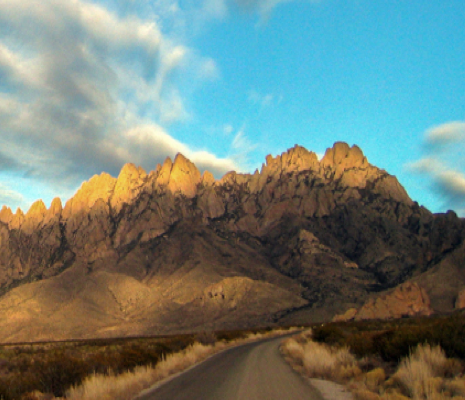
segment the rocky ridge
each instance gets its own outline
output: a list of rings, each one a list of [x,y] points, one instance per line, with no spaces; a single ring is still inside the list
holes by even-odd
[[[209,172],[202,173],[180,153],[148,173],[132,164],[125,165],[116,179],[104,173],[87,181],[63,207],[59,199],[54,199],[49,209],[39,199],[26,214],[3,207],[0,214],[0,308],[6,311],[0,315],[0,340],[18,340],[26,337],[53,338],[159,333],[196,329],[245,326],[256,324],[327,319],[352,307],[359,308],[374,293],[392,288],[411,279],[424,279],[453,253],[464,254],[465,223],[452,212],[435,215],[411,200],[395,177],[369,163],[359,147],[337,142],[319,162],[316,154],[298,145],[276,157],[268,156],[260,171],[250,174],[229,173],[216,181]],[[94,325],[87,330],[78,328],[80,318],[88,318]],[[463,268],[452,258],[449,262],[460,274]],[[420,293],[428,295],[428,285],[419,283]],[[430,308],[435,311],[437,295],[432,294]],[[65,322],[71,310],[77,320]]]

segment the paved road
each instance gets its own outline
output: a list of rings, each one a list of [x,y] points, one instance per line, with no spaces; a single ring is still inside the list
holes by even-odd
[[[218,354],[139,398],[141,400],[299,400],[322,400],[321,394],[312,387],[285,362],[280,354],[278,348],[282,337],[248,344],[233,348]]]

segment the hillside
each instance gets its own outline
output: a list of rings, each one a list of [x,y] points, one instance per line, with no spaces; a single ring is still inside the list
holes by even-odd
[[[276,157],[268,156],[261,170],[251,174],[228,173],[218,181],[208,172],[202,173],[180,153],[149,173],[131,164],[125,165],[117,179],[104,173],[85,182],[64,207],[59,199],[54,199],[49,210],[39,199],[25,215],[19,210],[14,214],[5,206],[0,212],[0,341],[14,341],[156,334],[209,329],[245,327],[274,323],[291,323],[327,320],[352,308],[370,314],[376,301],[389,317],[389,295],[411,303],[401,315],[453,310],[465,285],[465,221],[453,213],[433,214],[410,199],[395,177],[369,163],[359,148],[338,142],[319,161],[315,153],[297,146]],[[407,289],[398,288],[404,281]]]

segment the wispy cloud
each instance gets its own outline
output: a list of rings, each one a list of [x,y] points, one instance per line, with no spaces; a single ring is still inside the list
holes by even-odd
[[[270,105],[273,101],[275,97],[274,95],[270,93],[266,94],[262,94],[258,92],[255,90],[251,90],[248,95],[248,99],[251,103],[260,105],[262,107],[266,107]]]
[[[269,18],[273,10],[279,5],[285,3],[289,3],[295,0],[233,0],[237,5],[243,9],[253,12],[258,12],[261,18],[265,19]]]
[[[431,180],[431,185],[433,189],[443,200],[445,207],[456,210],[461,214],[465,214],[465,163],[463,159],[463,154],[465,154],[465,122],[461,121],[454,121],[439,125],[427,130],[424,135],[426,156],[419,160],[408,165],[408,169],[426,176]]]
[[[11,204],[15,204],[22,207],[26,204],[24,196],[22,194],[15,191],[11,189],[0,183],[0,204],[7,204],[5,205]]]
[[[246,133],[246,127],[244,124],[236,133],[231,143],[232,153],[231,158],[237,161],[237,164],[247,166],[249,161],[249,155],[259,146],[249,138]]]

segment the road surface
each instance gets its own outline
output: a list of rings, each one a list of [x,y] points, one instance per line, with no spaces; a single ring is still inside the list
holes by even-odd
[[[229,349],[210,358],[200,364],[171,380],[137,398],[139,400],[304,400],[323,400],[319,392],[311,386],[286,363],[280,354],[278,347],[283,338],[274,338]]]

